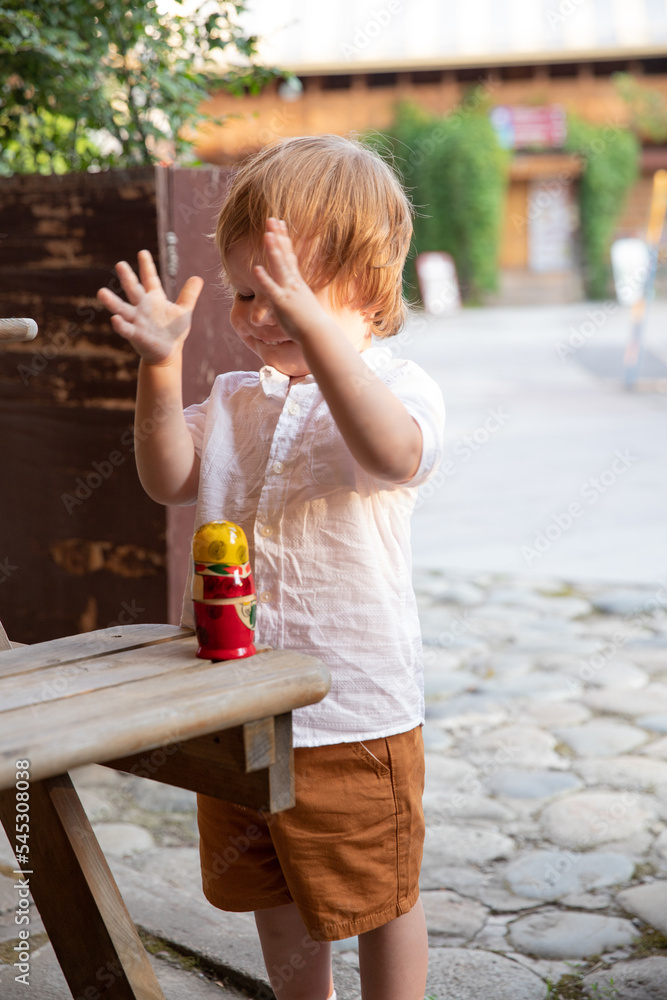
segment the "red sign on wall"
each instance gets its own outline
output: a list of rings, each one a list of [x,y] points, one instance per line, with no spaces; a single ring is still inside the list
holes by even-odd
[[[501,144],[506,148],[562,148],[566,138],[567,130],[565,110],[561,105],[537,106],[498,106],[491,111],[490,118]]]

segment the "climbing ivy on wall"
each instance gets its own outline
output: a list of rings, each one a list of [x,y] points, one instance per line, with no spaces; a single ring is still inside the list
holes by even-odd
[[[617,125],[594,125],[571,115],[568,119],[567,149],[583,158],[583,171],[578,184],[582,256],[586,291],[590,298],[604,298],[609,296],[611,281],[610,245],[629,190],[639,174],[640,143],[631,130]]]
[[[414,256],[425,251],[446,251],[454,258],[463,296],[470,302],[479,302],[485,293],[496,291],[498,281],[498,261],[510,156],[500,145],[487,114],[483,88],[477,88],[466,96],[460,106],[444,118],[435,118],[413,105],[403,104],[398,107],[394,124],[388,132],[377,140],[378,149],[388,155],[402,177],[416,209],[413,250],[406,272],[406,292],[414,298],[417,287],[414,265]]]

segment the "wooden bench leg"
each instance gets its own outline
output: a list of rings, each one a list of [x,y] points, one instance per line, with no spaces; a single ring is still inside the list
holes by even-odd
[[[30,843],[29,887],[73,996],[85,1000],[164,1000],[164,995],[68,773],[30,784]],[[0,818],[13,845],[15,838],[15,797],[13,789],[0,792]]]

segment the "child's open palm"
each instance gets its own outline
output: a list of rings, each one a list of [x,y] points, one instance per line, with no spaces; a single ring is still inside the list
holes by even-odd
[[[106,287],[98,291],[98,300],[112,313],[111,322],[114,330],[130,342],[140,357],[150,364],[166,364],[179,352],[190,330],[193,309],[203,286],[202,278],[194,276],[187,280],[174,303],[166,297],[150,252],[142,249],[138,255],[139,279],[128,263],[121,261],[115,267],[128,301],[124,300]]]
[[[254,266],[255,275],[262,289],[271,302],[274,311],[282,329],[297,343],[301,343],[302,331],[307,330],[323,315],[323,307],[302,276],[296,256],[284,220],[268,218],[264,238],[264,243],[268,268],[258,265]]]

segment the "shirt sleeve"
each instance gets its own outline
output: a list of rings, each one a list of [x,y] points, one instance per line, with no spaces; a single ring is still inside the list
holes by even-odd
[[[184,410],[185,421],[194,443],[196,453],[201,460],[207,415],[210,401],[210,397],[203,402],[191,405]]]
[[[443,457],[446,410],[441,390],[437,383],[413,362],[405,361],[401,367],[393,372],[393,378],[388,379],[388,387],[401,401],[420,428],[423,441],[421,460],[417,472],[404,486],[418,487],[427,482],[436,471]]]

